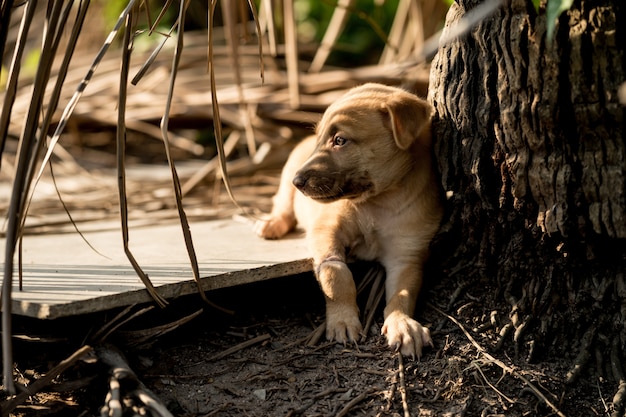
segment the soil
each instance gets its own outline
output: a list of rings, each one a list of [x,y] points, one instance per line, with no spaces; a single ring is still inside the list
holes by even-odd
[[[37,391],[21,399],[10,414],[19,417],[46,416],[100,416],[103,405],[111,405],[110,375],[112,368],[103,358],[107,352],[121,352],[131,373],[120,379],[125,415],[159,415],[139,402],[137,392],[151,392],[174,416],[482,416],[609,416],[618,384],[611,378],[602,378],[583,371],[574,385],[566,385],[566,377],[576,356],[543,351],[540,363],[530,363],[511,341],[500,342],[510,305],[493,305],[495,290],[477,282],[472,286],[462,285],[466,271],[437,271],[432,264],[428,281],[418,305],[417,319],[431,329],[435,347],[426,349],[420,359],[403,358],[388,348],[380,332],[383,308],[379,305],[364,342],[346,346],[326,342],[319,331],[324,319],[324,300],[312,273],[294,276],[208,293],[210,300],[229,313],[208,305],[196,295],[181,297],[162,310],[152,306],[134,306],[127,311],[113,311],[50,321],[14,317],[14,374],[17,384]],[[240,188],[235,194],[257,203],[261,200],[269,202],[277,180],[277,172],[259,182],[248,177],[241,182],[250,189]],[[93,346],[93,352],[79,360],[69,360],[68,367],[50,382],[43,382],[51,370],[85,345]],[[374,264],[353,265],[355,280],[363,282]],[[365,312],[373,284],[365,285],[358,302]],[[206,186],[200,193],[196,208],[206,206]],[[9,403],[6,399],[0,405],[6,416]],[[108,325],[114,331],[101,333]]]
[[[617,389],[614,383],[585,375],[572,387],[563,383],[572,358],[546,356],[546,361],[532,365],[505,348],[496,350],[496,342],[500,329],[497,318],[480,300],[480,294],[468,292],[450,305],[455,289],[449,279],[443,279],[424,292],[416,317],[431,329],[435,347],[426,349],[421,359],[402,358],[387,347],[381,334],[382,312],[379,306],[367,338],[357,346],[328,343],[323,338],[311,344],[311,337],[323,322],[324,311],[323,300],[313,276],[305,274],[210,293],[208,298],[233,314],[205,305],[196,295],[177,299],[165,310],[152,309],[120,327],[95,348],[122,352],[138,379],[175,416],[526,416],[584,416],[609,415],[612,396]],[[103,326],[114,321],[118,311],[90,316],[46,322],[16,318],[16,376],[19,383],[30,384],[85,343],[95,343],[94,336]],[[109,369],[101,360],[92,358],[74,363],[52,383],[14,410],[14,416],[99,416],[109,389]],[[188,316],[201,309],[202,313],[171,331],[139,342],[140,336],[153,333],[145,331]],[[131,398],[138,382],[132,378],[122,382],[122,392]],[[361,279],[372,265],[354,265],[356,281]],[[363,309],[368,290],[361,292],[360,305]],[[132,415],[129,399],[123,415]],[[136,306],[127,316],[146,306]]]

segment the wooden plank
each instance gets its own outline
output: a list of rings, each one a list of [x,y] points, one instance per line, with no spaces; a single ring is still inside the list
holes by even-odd
[[[23,246],[24,267],[23,290],[19,292],[17,274],[14,279],[13,310],[15,314],[45,319],[51,319],[105,310],[137,303],[151,302],[150,297],[124,255],[120,230],[85,233],[85,237],[102,255],[95,252],[75,233],[70,234],[25,236]],[[306,272],[312,269],[302,233],[294,233],[281,240],[269,241],[257,237],[248,223],[231,220],[192,223],[191,227],[201,275],[202,287],[207,291]],[[149,227],[130,227],[130,249],[161,295],[168,299],[197,292],[179,223]],[[4,254],[4,239],[0,244]]]

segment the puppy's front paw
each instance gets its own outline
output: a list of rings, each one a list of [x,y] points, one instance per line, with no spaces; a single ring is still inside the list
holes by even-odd
[[[258,220],[254,226],[254,231],[261,237],[268,239],[278,239],[282,237],[288,233],[292,227],[292,225],[288,220],[283,217],[269,217],[266,219]]]
[[[358,317],[358,311],[348,307],[343,308],[327,309],[326,326],[326,336],[328,340],[333,340],[345,344],[348,342],[356,343],[362,332],[362,326]]]
[[[382,334],[386,336],[389,346],[394,349],[400,351],[403,355],[420,358],[423,346],[429,346],[433,347],[433,343],[428,328],[424,327],[415,320],[403,313],[395,311],[391,313],[386,319],[382,328]]]

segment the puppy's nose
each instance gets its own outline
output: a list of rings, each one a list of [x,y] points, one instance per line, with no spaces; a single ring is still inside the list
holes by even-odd
[[[297,175],[293,178],[292,182],[295,187],[299,189],[301,189],[305,186],[306,182],[306,178],[302,175]]]

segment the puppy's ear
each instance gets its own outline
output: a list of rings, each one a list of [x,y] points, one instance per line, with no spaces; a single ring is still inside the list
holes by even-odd
[[[402,95],[393,95],[384,107],[390,118],[391,129],[396,143],[400,149],[405,150],[409,148],[417,138],[421,136],[425,128],[429,128],[432,115],[432,106],[426,101],[414,96],[402,94]],[[423,144],[430,146],[430,138],[425,138],[428,142]]]

